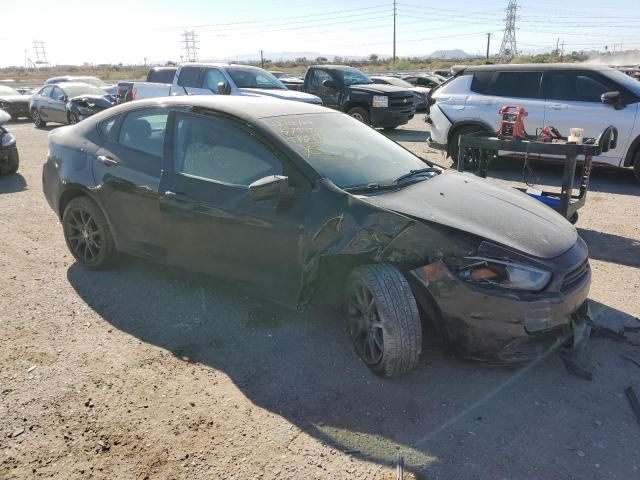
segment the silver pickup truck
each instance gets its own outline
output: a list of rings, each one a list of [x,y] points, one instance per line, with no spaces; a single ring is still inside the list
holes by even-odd
[[[165,96],[190,95],[208,95],[213,94],[255,96],[260,97],[272,97],[321,105],[323,101],[317,96],[297,91],[290,90],[272,74],[261,68],[244,65],[235,65],[212,63],[186,63],[178,67],[171,83],[143,82],[119,82],[118,87],[118,99],[119,103],[132,100]]]

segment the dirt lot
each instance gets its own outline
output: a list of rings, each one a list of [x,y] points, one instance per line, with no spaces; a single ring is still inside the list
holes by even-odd
[[[451,358],[428,344],[417,369],[404,378],[384,381],[370,374],[354,354],[338,311],[323,309],[297,314],[244,294],[217,280],[129,258],[112,271],[88,272],[76,266],[66,248],[59,223],[42,196],[40,175],[47,148],[47,131],[22,123],[9,126],[18,139],[22,164],[18,175],[0,179],[0,228],[2,243],[0,258],[0,478],[201,479],[395,479],[393,462],[399,449],[408,467],[404,478],[443,479],[640,479],[640,429],[622,391],[630,384],[640,393],[640,367],[622,356],[640,360],[640,333],[627,332],[627,341],[592,337],[587,356],[595,374],[592,383],[568,374],[556,354],[524,369],[492,368]],[[589,196],[577,226],[590,247],[593,268],[592,305],[597,320],[638,326],[640,305],[640,189],[629,172],[595,171]],[[418,118],[392,135],[414,150],[440,160],[441,156],[425,147],[426,125]],[[521,163],[503,159],[494,171],[501,181],[516,183],[522,179]],[[542,185],[561,175],[559,166],[534,166]]]

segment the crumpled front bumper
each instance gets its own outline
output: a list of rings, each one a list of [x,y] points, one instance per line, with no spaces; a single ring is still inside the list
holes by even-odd
[[[428,279],[423,267],[409,272],[409,279],[419,303],[436,301],[440,327],[452,348],[464,357],[494,363],[516,363],[527,362],[539,357],[553,348],[574,341],[582,348],[585,341],[584,332],[587,326],[588,310],[587,300],[590,284],[590,272],[567,292],[519,292],[496,288],[478,287],[458,279],[442,264],[440,279]]]

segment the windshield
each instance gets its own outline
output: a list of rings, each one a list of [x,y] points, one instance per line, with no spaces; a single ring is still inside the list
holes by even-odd
[[[341,78],[343,84],[347,86],[351,85],[362,84],[370,84],[374,82],[366,75],[362,72],[354,68],[349,68],[351,69],[336,70],[337,75]]]
[[[425,162],[380,133],[347,115],[331,114],[312,114],[272,117],[264,120],[272,130],[295,150],[321,175],[329,179],[341,188],[347,188],[372,184],[386,185],[391,184],[399,177],[415,170],[430,166]]]
[[[260,69],[252,68],[241,68],[236,67],[228,69],[228,72],[237,86],[241,88],[279,89],[286,90],[286,88],[275,76],[268,72]]]
[[[602,73],[607,77],[616,82],[620,84],[635,94],[640,96],[640,81],[636,80],[620,71],[611,69],[613,70],[603,70]]]
[[[10,87],[2,85],[0,85],[0,95],[20,95],[20,93],[16,90]]]
[[[103,96],[107,93],[103,89],[96,87],[92,85],[79,85],[77,86],[67,87],[63,87],[63,89],[69,98],[72,98],[77,96],[90,94]]]
[[[414,86],[404,80],[401,79],[396,77],[384,77],[384,80],[390,84],[396,86],[406,88],[413,88]]]

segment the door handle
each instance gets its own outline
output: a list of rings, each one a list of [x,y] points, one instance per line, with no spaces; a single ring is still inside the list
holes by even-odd
[[[100,162],[107,166],[111,166],[116,165],[120,162],[108,156],[103,155],[99,155],[97,158]]]
[[[568,110],[568,105],[558,104],[551,104],[547,106],[549,107],[548,108],[552,110]]]

